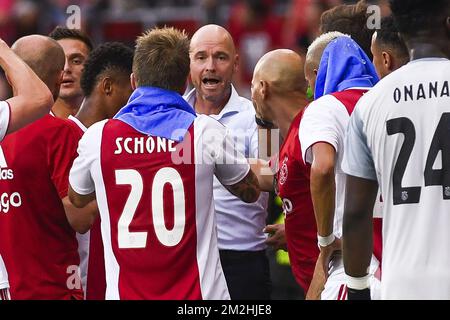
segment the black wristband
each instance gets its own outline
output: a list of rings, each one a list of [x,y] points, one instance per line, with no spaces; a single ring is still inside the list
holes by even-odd
[[[260,118],[259,119],[257,115],[255,115],[255,120],[258,126],[263,127],[261,128],[272,129],[276,126],[272,123],[272,122],[264,120]]]
[[[348,288],[347,289],[348,295],[347,294],[348,300],[371,300],[370,290],[371,289],[367,288],[360,290],[355,289],[346,287]]]

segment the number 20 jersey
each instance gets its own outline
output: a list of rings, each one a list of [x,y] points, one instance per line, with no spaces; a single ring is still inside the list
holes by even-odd
[[[432,58],[413,61],[386,77],[360,100],[352,116],[348,130],[344,164],[344,171],[348,174],[367,179],[378,180],[384,200],[383,219],[383,235],[382,290],[381,294],[383,299],[450,299],[450,94],[449,90],[450,74],[450,60]]]
[[[219,257],[213,199],[213,174],[225,185],[232,185],[242,180],[250,170],[247,161],[240,153],[236,153],[224,127],[212,118],[202,115],[195,119],[183,141],[178,143],[157,137],[144,135],[120,120],[103,121],[89,128],[81,140],[78,148],[79,156],[75,161],[70,174],[70,184],[78,194],[89,194],[95,190],[101,217],[101,227],[104,246],[107,284],[106,299],[230,299]]]

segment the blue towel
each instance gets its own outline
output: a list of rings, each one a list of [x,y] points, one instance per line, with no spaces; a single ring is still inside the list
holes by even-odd
[[[138,87],[132,94],[127,104],[113,117],[128,124],[141,133],[149,135],[162,137],[176,141],[181,141],[197,115],[192,107],[176,92],[154,87]]]
[[[345,36],[341,36],[329,43],[325,49],[320,62],[318,72],[315,88],[315,93],[314,98],[317,99],[324,95],[345,90],[352,87],[373,87],[379,80],[374,67],[369,58],[356,42],[349,37]]]

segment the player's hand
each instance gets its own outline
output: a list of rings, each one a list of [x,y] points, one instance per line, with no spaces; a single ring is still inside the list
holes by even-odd
[[[308,300],[320,300],[321,298],[321,294],[324,289],[327,277],[328,271],[325,274],[323,267],[323,254],[319,254],[319,256],[316,262],[316,263],[313,276],[307,293],[305,299]]]
[[[283,224],[275,224],[273,225],[268,225],[264,228],[263,232],[268,233],[269,235],[265,242],[268,245],[272,247],[276,250],[282,249],[286,251],[287,251],[287,246],[285,234],[285,225]]]
[[[325,247],[319,246],[320,250],[318,261],[320,260],[322,267],[322,269],[327,279],[328,276],[329,264],[332,259],[334,254],[339,253],[341,252],[342,248],[341,239],[340,239],[336,237],[334,241],[329,245]]]

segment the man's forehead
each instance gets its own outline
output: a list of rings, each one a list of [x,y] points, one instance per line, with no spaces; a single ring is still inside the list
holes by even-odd
[[[76,39],[66,38],[68,39],[62,39],[58,40],[58,42],[63,48],[66,54],[70,52],[71,53],[78,52],[84,55],[88,54],[89,53],[89,49],[83,41]]]
[[[212,32],[211,34],[207,34],[195,35],[194,36],[191,41],[191,51],[199,51],[199,48],[207,49],[216,48],[214,47],[220,48],[225,51],[233,51],[234,47],[233,41],[230,37],[225,34],[221,34],[216,32]]]
[[[217,52],[222,52],[230,54],[234,51],[233,50],[232,46],[228,45],[225,43],[217,41],[205,41],[192,46],[191,47],[191,51],[192,53],[205,52],[210,52],[208,51]]]

